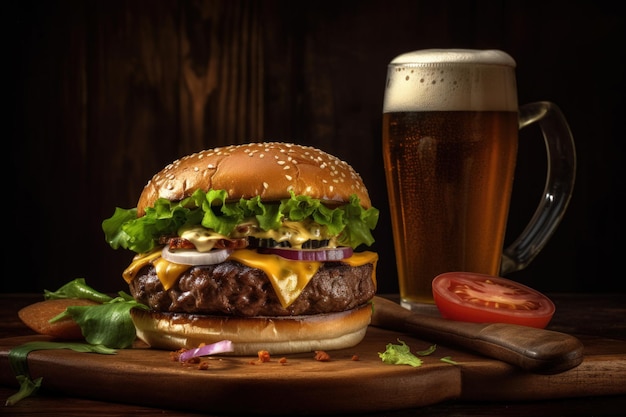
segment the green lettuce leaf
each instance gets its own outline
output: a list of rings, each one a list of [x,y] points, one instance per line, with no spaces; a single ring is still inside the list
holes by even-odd
[[[366,210],[360,206],[359,199],[355,196],[350,197],[350,204],[345,206],[345,210],[344,219],[346,226],[339,240],[340,244],[351,246],[355,248],[360,245],[364,244],[369,246],[375,242],[371,232],[375,227],[378,221],[379,215],[379,211],[373,207]]]
[[[399,365],[409,365],[414,367],[418,367],[422,365],[423,361],[419,358],[410,352],[410,348],[406,344],[406,343],[398,339],[399,344],[393,344],[391,343],[387,344],[385,352],[379,352],[379,356],[384,363]]]
[[[297,196],[292,193],[289,199],[284,199],[278,204],[263,204],[258,196],[251,199],[241,199],[235,202],[228,202],[226,190],[211,190],[207,193],[202,190],[196,190],[191,196],[179,202],[171,202],[165,199],[158,199],[153,207],[146,208],[144,216],[136,218],[137,210],[116,208],[113,216],[103,221],[102,226],[106,240],[113,249],[123,248],[139,253],[148,252],[157,246],[158,238],[163,235],[176,235],[181,228],[200,224],[204,227],[228,236],[236,226],[247,219],[256,218],[260,227],[264,230],[277,230],[284,220],[300,221],[309,218],[326,228],[332,236],[337,236],[340,244],[356,248],[362,244],[370,245],[375,241],[371,233],[378,221],[379,211],[375,208],[364,209],[356,195],[351,196],[347,205],[331,208],[323,205],[320,200],[304,196]]]
[[[206,201],[203,202],[202,208],[204,212],[204,216],[201,223],[205,228],[213,230],[223,235],[227,235],[244,219],[244,209],[238,204],[225,202],[228,196],[225,190],[210,190],[206,197]],[[213,210],[213,207],[219,207],[219,211]],[[198,189],[195,194],[199,194],[202,192]]]
[[[125,249],[129,249],[129,243],[133,237],[125,231],[124,225],[131,222],[138,217],[136,208],[132,209],[123,209],[118,207],[116,208],[113,216],[103,222],[102,226],[105,232],[107,242],[115,249],[121,247]]]

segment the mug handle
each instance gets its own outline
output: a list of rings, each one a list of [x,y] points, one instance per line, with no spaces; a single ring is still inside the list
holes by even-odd
[[[500,275],[504,275],[524,269],[537,255],[543,248],[556,229],[563,217],[573,192],[576,170],[576,157],[574,141],[566,119],[558,107],[550,102],[536,102],[521,106],[518,113],[520,129],[538,122],[544,138],[547,154],[547,176],[543,196],[534,214],[529,223],[518,238],[503,251]]]

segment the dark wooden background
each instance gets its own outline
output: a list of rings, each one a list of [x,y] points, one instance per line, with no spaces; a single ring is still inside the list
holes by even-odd
[[[134,207],[144,184],[158,170],[180,156],[213,146],[263,140],[291,141],[317,146],[348,161],[362,174],[381,216],[374,249],[380,253],[379,282],[381,292],[397,291],[380,142],[382,97],[387,63],[400,52],[433,47],[497,48],[509,52],[518,62],[519,102],[549,100],[558,104],[569,119],[578,151],[578,173],[575,194],[562,224],[543,252],[527,269],[509,276],[543,291],[591,292],[625,290],[622,247],[624,236],[623,210],[617,205],[624,193],[624,135],[620,118],[624,117],[624,13],[618,1],[521,1],[315,0],[133,1],[34,0],[6,3],[4,19],[4,107],[10,140],[5,140],[5,207],[4,258],[3,291],[43,291],[81,276],[100,291],[126,290],[120,274],[133,255],[109,248],[99,225],[118,207]],[[508,241],[523,229],[542,193],[545,174],[544,144],[538,132],[523,131]]]

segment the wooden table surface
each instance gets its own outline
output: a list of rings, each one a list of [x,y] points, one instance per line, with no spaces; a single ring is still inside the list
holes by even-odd
[[[486,402],[449,401],[432,406],[374,414],[368,412],[367,417],[382,415],[390,417],[417,416],[529,416],[556,416],[584,415],[605,416],[622,415],[626,407],[626,396],[602,396],[551,400],[514,402],[510,401]],[[550,324],[549,329],[585,337],[591,336],[611,339],[626,340],[626,294],[549,294],[555,303],[557,308],[555,316]],[[188,416],[207,415],[181,411],[99,401],[56,395],[43,389],[35,396],[27,398],[12,407],[0,407],[0,415],[25,416],[29,415],[48,416],[122,416],[133,415]],[[20,308],[42,299],[41,294],[0,294],[0,338],[30,335],[34,333],[22,323],[17,316],[17,312]],[[15,387],[0,386],[0,396],[3,401],[15,392]]]

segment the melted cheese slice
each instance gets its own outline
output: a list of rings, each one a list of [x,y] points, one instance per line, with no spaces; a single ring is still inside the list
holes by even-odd
[[[286,259],[276,255],[260,254],[253,250],[243,249],[234,251],[229,258],[250,267],[260,269],[266,273],[283,307],[287,307],[295,301],[305,287],[321,266],[321,262],[307,261],[295,261]],[[169,290],[183,272],[191,268],[191,266],[172,263],[160,257],[162,251],[159,249],[146,254],[137,255],[129,266],[123,273],[123,277],[128,284],[133,280],[139,270],[149,263],[154,263],[157,275],[165,290]],[[378,257],[377,253],[365,251],[366,252],[355,252],[352,257],[344,259],[340,262],[356,267],[370,263],[374,264],[372,279],[376,285],[376,278],[375,274]]]
[[[129,284],[133,280],[140,269],[147,264],[152,262],[157,259],[161,257],[161,248],[142,254],[137,254],[133,259],[131,263],[125,270],[122,275],[125,281]]]
[[[255,251],[244,249],[235,251],[231,254],[230,258],[250,267],[259,269],[264,271],[269,278],[276,293],[283,307],[287,307],[295,301],[301,292],[318,270],[322,262],[306,261],[298,261],[288,260],[277,255],[272,255],[260,254]]]

